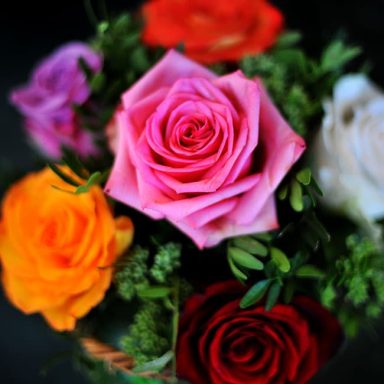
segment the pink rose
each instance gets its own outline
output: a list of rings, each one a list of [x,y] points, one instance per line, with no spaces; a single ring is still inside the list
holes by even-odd
[[[78,120],[73,109],[74,104],[81,105],[88,101],[90,90],[83,72],[79,65],[79,59],[82,58],[93,72],[100,71],[102,64],[101,56],[84,43],[72,42],[59,48],[39,64],[33,72],[29,83],[13,91],[11,95],[11,101],[24,116],[26,129],[32,140],[45,155],[52,158],[59,158],[61,154],[61,147],[66,146],[72,149],[81,156],[93,155],[97,152],[91,134],[80,127]]]
[[[105,190],[111,197],[139,210],[155,219],[167,219],[191,238],[200,248],[214,246],[225,238],[273,229],[278,226],[274,198],[274,192],[282,179],[304,150],[305,146],[303,139],[293,132],[272,103],[260,82],[247,79],[240,71],[220,77],[174,51],[170,51],[156,66],[122,96],[122,109],[117,112],[118,144],[115,162]]]

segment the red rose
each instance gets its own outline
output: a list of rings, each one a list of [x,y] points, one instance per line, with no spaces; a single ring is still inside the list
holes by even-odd
[[[208,288],[204,294],[196,294],[189,298],[180,322],[180,331],[177,351],[178,375],[193,384],[288,384],[305,384],[337,350],[342,338],[342,330],[333,315],[312,299],[304,296],[298,297],[289,305],[276,304],[271,311],[266,311],[262,305],[253,306],[247,309],[240,309],[239,304],[245,288],[235,281],[214,284]]]
[[[154,46],[158,45],[168,48],[176,47],[180,42],[184,44],[186,55],[195,60],[207,64],[225,60],[236,61],[247,55],[263,52],[274,44],[283,28],[284,18],[280,11],[266,0],[222,0],[218,1],[196,0],[152,0],[145,3],[142,10],[146,22],[143,34],[143,39],[146,44]]]

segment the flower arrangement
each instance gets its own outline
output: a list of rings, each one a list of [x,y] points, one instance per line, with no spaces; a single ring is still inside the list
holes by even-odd
[[[361,327],[379,317],[384,310],[384,275],[382,225],[384,214],[384,192],[380,166],[384,96],[361,69],[351,72],[351,63],[362,51],[337,39],[326,46],[319,57],[313,57],[300,47],[300,33],[285,30],[284,15],[266,0],[211,3],[199,0],[148,0],[134,13],[123,13],[100,20],[90,42],[69,42],[36,65],[27,84],[12,91],[9,99],[22,115],[27,136],[46,165],[8,185],[2,201],[0,228],[0,257],[3,288],[10,302],[25,314],[40,313],[54,330],[71,336],[76,344],[74,359],[92,383],[185,383],[198,384],[266,383],[307,383],[340,349],[346,339],[355,336]]]

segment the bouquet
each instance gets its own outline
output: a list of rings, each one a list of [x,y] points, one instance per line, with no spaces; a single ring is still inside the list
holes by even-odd
[[[2,201],[0,228],[0,253],[2,284],[8,300],[25,314],[40,313],[51,328],[74,341],[74,361],[93,383],[183,383],[200,384],[269,383],[306,384],[360,329],[381,316],[384,306],[384,267],[383,256],[384,178],[380,163],[383,140],[384,93],[368,79],[366,66],[358,64],[361,49],[334,38],[317,57],[308,54],[301,46],[301,33],[287,30],[282,12],[266,0],[248,0],[209,2],[198,0],[147,0],[135,12],[99,13],[86,1],[90,18],[95,24],[95,35],[87,42],[68,42],[37,64],[27,83],[12,90],[10,100],[22,116],[26,134],[43,165],[26,175],[9,175]]]

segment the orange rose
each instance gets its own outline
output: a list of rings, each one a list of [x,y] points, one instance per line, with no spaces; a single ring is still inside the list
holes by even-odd
[[[59,179],[49,168],[29,174],[10,188],[3,201],[2,218],[0,225],[0,258],[3,267],[2,278],[5,291],[10,301],[18,308],[27,314],[40,312],[54,329],[61,331],[74,329],[77,320],[85,315],[102,300],[111,282],[114,261],[131,244],[133,235],[133,226],[130,218],[122,217],[115,220],[101,188],[95,186],[87,193],[76,195],[54,189],[52,185],[68,190],[68,185]],[[62,168],[68,173],[68,169]]]
[[[185,47],[185,54],[195,60],[207,64],[219,61],[236,61],[247,55],[263,52],[275,42],[283,27],[283,17],[281,12],[264,0],[221,0],[217,1],[197,0],[149,0],[142,9],[146,24],[143,34],[143,41],[150,45],[171,48],[183,43]]]

